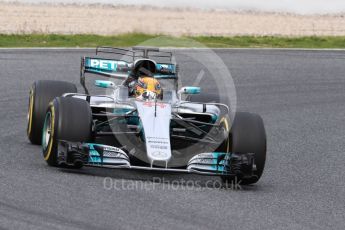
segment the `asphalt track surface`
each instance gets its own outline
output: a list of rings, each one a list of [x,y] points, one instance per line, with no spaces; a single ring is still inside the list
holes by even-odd
[[[0,50],[0,158],[0,229],[7,229],[345,229],[345,175],[344,171],[345,153],[345,51],[247,50],[220,50],[216,51],[231,71],[236,86],[239,110],[255,112],[262,116],[266,127],[268,143],[268,157],[264,175],[257,184],[236,189],[220,189],[217,178],[189,175],[154,174],[149,172],[85,168],[80,171],[48,167],[43,160],[40,147],[29,144],[26,135],[26,120],[29,86],[37,79],[59,79],[78,83],[80,56],[90,54],[89,50],[20,50]],[[187,61],[185,71],[198,72],[192,61]],[[190,180],[194,181],[198,186],[190,187]],[[209,180],[213,181],[216,186],[210,186]]]

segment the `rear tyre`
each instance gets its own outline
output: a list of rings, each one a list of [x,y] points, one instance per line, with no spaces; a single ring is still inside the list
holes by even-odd
[[[259,115],[245,112],[237,112],[231,127],[231,130],[229,134],[228,143],[230,143],[230,152],[239,154],[254,153],[254,162],[256,166],[256,171],[254,171],[254,176],[250,178],[242,178],[240,183],[244,185],[256,183],[260,178],[263,172],[265,164],[266,156],[266,134],[262,118]],[[234,180],[234,178],[222,177],[223,181],[229,182]],[[225,151],[224,146],[221,150]]]
[[[53,100],[54,98],[62,95],[66,93],[77,93],[77,89],[75,85],[69,82],[46,80],[41,80],[33,83],[30,92],[28,113],[27,136],[31,143],[37,145],[41,144],[42,136],[42,130],[45,117],[49,102]]]
[[[89,142],[92,138],[92,113],[89,103],[80,99],[68,97],[69,98],[61,97],[56,97],[49,105],[46,115],[43,127],[42,142],[43,155],[46,162],[51,166],[57,166],[57,159],[58,141],[63,140],[73,142]]]

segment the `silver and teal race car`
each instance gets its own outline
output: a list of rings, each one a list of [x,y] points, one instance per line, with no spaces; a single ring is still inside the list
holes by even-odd
[[[172,53],[153,48],[137,47],[130,49],[123,49],[107,47],[97,47],[95,57],[82,57],[81,61],[80,82],[85,92],[79,94],[75,85],[71,83],[60,81],[42,80],[34,82],[30,91],[28,115],[27,135],[32,144],[42,145],[44,160],[51,166],[59,166],[79,168],[86,166],[192,173],[219,176],[225,181],[240,180],[242,184],[256,183],[263,173],[266,156],[266,136],[263,121],[259,115],[245,112],[237,112],[231,115],[229,106],[221,103],[196,101],[194,96],[201,93],[200,87],[178,87],[178,66],[172,62]],[[162,88],[162,95],[158,97],[136,97],[131,94],[130,78],[135,85],[139,72],[146,72],[159,81]],[[94,85],[106,92],[101,95],[91,95],[86,85],[86,76],[99,76]],[[166,57],[168,61],[162,62],[156,61],[155,57]],[[121,58],[105,58],[101,54],[118,56]]]

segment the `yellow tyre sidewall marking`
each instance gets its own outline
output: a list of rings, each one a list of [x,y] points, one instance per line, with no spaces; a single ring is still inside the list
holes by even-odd
[[[47,153],[45,157],[46,162],[48,160],[49,160],[51,154],[53,143],[54,134],[55,122],[55,112],[54,107],[52,103],[49,104],[49,105],[51,109],[50,108],[51,112],[51,124],[50,122],[51,128],[50,126],[51,132],[50,137],[47,149]]]
[[[228,121],[226,117],[223,117],[220,122],[220,123],[224,123],[225,128],[228,134],[229,132],[229,125]],[[230,146],[229,139],[227,136],[227,154],[230,150]]]
[[[34,98],[34,92],[32,88],[30,91],[29,107],[29,109],[28,114],[29,112],[28,128],[27,132],[29,136],[31,134],[32,126],[32,118],[33,114]]]

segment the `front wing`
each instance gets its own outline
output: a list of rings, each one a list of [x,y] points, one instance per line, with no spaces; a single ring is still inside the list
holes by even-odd
[[[251,165],[255,170],[255,165],[252,158],[248,154],[245,158],[233,153],[222,153],[218,152],[198,154],[191,158],[185,168],[168,168],[170,167],[141,166],[131,165],[129,156],[123,149],[111,146],[93,143],[75,143],[63,141],[60,141],[58,153],[58,165],[68,165],[72,166],[79,165],[94,167],[113,168],[147,170],[154,171],[184,173],[191,173],[207,175],[234,176],[240,174],[239,169],[244,165]]]

